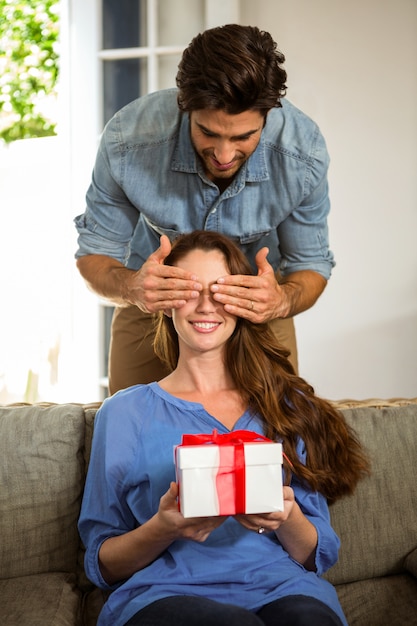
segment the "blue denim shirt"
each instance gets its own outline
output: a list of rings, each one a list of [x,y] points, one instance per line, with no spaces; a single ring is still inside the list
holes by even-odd
[[[79,248],[75,257],[91,254],[101,254],[113,257],[132,269],[138,269],[159,245],[159,236],[166,233],[172,241],[178,234],[198,229],[205,229],[224,233],[239,244],[255,269],[254,256],[264,246],[269,247],[268,261],[284,275],[301,270],[315,270],[328,280],[334,263],[328,240],[327,216],[330,208],[327,177],[329,158],[324,140],[316,124],[284,98],[281,108],[275,108],[270,111],[257,148],[241,168],[227,189],[222,194],[216,185],[208,179],[190,140],[189,115],[180,112],[177,105],[177,89],[169,89],[143,96],[124,107],[109,121],[102,135],[91,183],[86,196],[87,202],[86,212],[75,219]]]

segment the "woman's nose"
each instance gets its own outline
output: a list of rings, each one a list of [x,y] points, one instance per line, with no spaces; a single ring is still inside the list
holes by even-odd
[[[197,310],[201,311],[205,311],[212,310],[216,307],[216,302],[213,298],[213,294],[209,289],[205,289],[200,292],[198,301]]]

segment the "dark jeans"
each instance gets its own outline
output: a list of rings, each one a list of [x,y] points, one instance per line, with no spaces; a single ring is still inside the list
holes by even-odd
[[[178,596],[161,599],[149,605],[138,612],[124,626],[342,626],[340,619],[327,605],[311,597],[299,595],[293,595],[275,601],[264,606],[256,613],[234,605],[220,603],[204,598],[188,596]]]

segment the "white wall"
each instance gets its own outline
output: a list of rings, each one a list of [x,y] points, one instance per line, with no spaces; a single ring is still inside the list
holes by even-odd
[[[288,83],[288,98],[318,122],[326,138],[332,159],[330,173],[332,208],[330,223],[331,244],[337,263],[327,289],[315,307],[297,318],[301,374],[311,382],[318,393],[333,399],[406,396],[417,396],[417,26],[417,2],[413,0],[314,0],[257,0],[241,0],[241,23],[256,25],[271,32],[287,59]]]
[[[327,139],[332,158],[330,173],[332,211],[330,219],[331,243],[338,262],[328,288],[315,307],[297,318],[301,372],[321,394],[334,399],[417,395],[417,184],[417,3],[413,0],[350,0],[291,0],[240,0],[240,23],[255,24],[271,32],[288,59],[289,98],[319,123]],[[62,141],[72,146],[72,158],[52,139],[31,141],[30,164],[24,163],[21,146],[0,150],[1,262],[0,280],[3,305],[0,315],[0,402],[23,399],[29,368],[40,372],[39,399],[59,401],[92,401],[98,399],[98,319],[96,298],[86,288],[74,266],[75,233],[71,218],[84,209],[84,197],[94,159],[100,127],[99,104],[100,75],[96,53],[98,46],[98,0],[61,0],[66,14],[63,41]],[[52,371],[49,354],[58,341],[61,347],[59,367],[61,385],[49,384]],[[238,15],[238,0],[211,0],[210,9],[226,8],[225,22]],[[34,204],[38,201],[43,210],[42,216]],[[17,323],[12,333],[10,319]]]

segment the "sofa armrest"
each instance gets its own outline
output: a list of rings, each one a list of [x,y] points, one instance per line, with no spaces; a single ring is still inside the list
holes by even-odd
[[[412,552],[408,554],[404,562],[405,569],[409,572],[415,577],[417,578],[417,548],[415,548]]]

